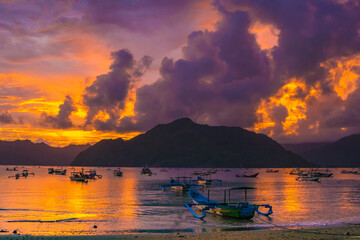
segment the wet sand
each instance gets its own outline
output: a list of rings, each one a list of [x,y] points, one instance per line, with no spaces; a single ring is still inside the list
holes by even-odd
[[[346,225],[348,226],[334,227],[322,227],[312,228],[290,229],[271,229],[255,230],[233,231],[215,231],[200,233],[155,233],[141,234],[119,235],[98,235],[76,236],[36,236],[8,234],[1,234],[0,239],[8,240],[13,239],[38,239],[61,240],[74,240],[83,239],[98,240],[103,239],[108,240],[133,239],[144,240],[146,239],[153,240],[157,239],[162,240],[174,239],[209,240],[225,239],[230,240],[255,239],[360,239],[360,225]]]

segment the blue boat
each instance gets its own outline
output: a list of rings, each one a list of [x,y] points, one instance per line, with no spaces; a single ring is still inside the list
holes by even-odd
[[[206,213],[210,213],[222,216],[227,217],[242,219],[250,219],[254,216],[255,212],[262,215],[268,216],[273,213],[272,208],[269,204],[263,205],[250,204],[247,200],[247,190],[256,189],[251,187],[238,187],[234,188],[224,189],[224,202],[222,203],[215,201],[210,199],[210,190],[208,190],[208,197],[204,196],[194,189],[192,187],[189,192],[189,195],[193,202],[194,203],[184,203],[185,207],[187,207],[192,214],[197,218],[202,219],[206,217]],[[234,203],[230,202],[230,193],[234,190],[245,190],[245,202]],[[202,211],[202,215],[198,215],[192,208],[192,206],[196,206],[200,210]],[[269,209],[267,213],[260,212],[259,209],[260,207],[264,207]]]

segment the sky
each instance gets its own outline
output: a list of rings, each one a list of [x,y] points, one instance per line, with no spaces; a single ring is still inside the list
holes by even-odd
[[[329,142],[360,131],[360,1],[342,0],[196,0],[134,0],[130,1],[114,0],[101,1],[71,0],[35,0],[31,1],[13,0],[0,0],[0,140],[30,139],[35,142],[45,142],[54,146],[94,143],[102,139],[119,138],[129,139],[161,123],[166,123],[182,117],[188,117],[198,123],[212,125],[236,126],[267,135],[281,143]]]

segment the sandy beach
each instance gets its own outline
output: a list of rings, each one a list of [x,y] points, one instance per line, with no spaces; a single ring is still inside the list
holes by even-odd
[[[143,240],[147,239],[152,240],[158,239],[162,240],[173,239],[196,239],[205,240],[225,239],[229,240],[254,239],[360,239],[360,225],[346,225],[348,226],[334,227],[301,228],[299,229],[273,229],[234,231],[213,231],[201,233],[153,233],[141,234],[119,235],[103,235],[61,236],[39,236],[7,234],[0,235],[0,239],[8,240],[15,239],[34,239],[69,240],[85,239],[96,240],[104,239],[107,240],[134,239]]]

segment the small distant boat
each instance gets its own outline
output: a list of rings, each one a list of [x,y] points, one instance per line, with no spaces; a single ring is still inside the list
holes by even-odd
[[[186,192],[184,191],[189,191],[190,188],[201,188],[205,187],[203,185],[199,185],[192,182],[191,181],[191,177],[187,177],[183,176],[185,177],[176,177],[175,179],[171,177],[170,180],[169,184],[164,185],[160,185],[161,190],[165,191],[168,189],[180,191]]]
[[[48,174],[54,174],[55,171],[54,168],[48,168]]]
[[[217,170],[209,170],[204,173],[209,175],[212,174],[216,174],[217,172]]]
[[[123,175],[123,171],[122,173],[121,168],[117,168],[119,169],[114,170],[114,175],[117,176],[122,177]]]
[[[26,178],[30,175],[33,175],[34,177],[35,173],[29,173],[28,170],[23,170],[22,175],[22,176]]]
[[[358,174],[359,172],[357,170],[353,169],[351,170],[342,170],[341,173],[344,174]]]
[[[212,185],[213,183],[220,184],[222,183],[222,180],[218,179],[212,179],[211,176],[213,174],[203,174],[199,176],[198,176],[196,180],[191,180],[192,184],[202,185],[209,186],[207,185]]]
[[[9,171],[18,171],[18,169],[16,167],[12,168],[8,168],[8,167],[4,170]]]
[[[64,169],[55,169],[54,172],[54,174],[59,175],[66,175],[66,171],[68,170]]]
[[[299,176],[301,177],[297,177],[296,180],[299,181],[319,181],[320,178],[318,177],[313,177],[303,176]]]
[[[331,177],[333,176],[333,172],[332,174],[329,169],[324,170],[316,169],[312,169],[309,171],[309,175],[312,177],[318,177],[322,178],[322,177],[324,178]]]
[[[22,174],[18,173],[17,173],[13,176],[8,176],[8,178],[12,178],[19,179],[20,177],[24,177],[20,175]]]
[[[85,182],[86,184],[88,181],[88,179],[84,175],[83,168],[81,172],[71,172],[71,176],[70,177],[71,181]]]
[[[239,175],[241,174],[236,174],[236,177],[243,177],[252,178],[256,178],[258,176],[259,172],[254,174],[249,175],[245,174]]]
[[[168,170],[166,169],[161,169],[160,172],[168,172]]]
[[[199,171],[194,171],[193,175],[197,176],[203,174],[203,172]]]
[[[188,208],[191,213],[197,218],[202,219],[206,217],[206,213],[210,213],[222,216],[243,219],[250,219],[254,216],[255,212],[267,216],[273,214],[272,206],[268,205],[260,205],[250,204],[247,200],[247,190],[256,189],[251,187],[239,187],[237,188],[230,188],[224,190],[224,202],[222,203],[215,201],[210,199],[210,190],[208,190],[208,197],[204,196],[197,191],[192,188],[189,191],[189,195],[193,202],[194,203],[184,203],[184,206]],[[238,203],[230,203],[230,192],[234,190],[245,190],[245,201]],[[200,217],[192,208],[192,206],[196,206],[198,209],[202,210],[202,214]],[[259,207],[264,207],[269,209],[267,213],[263,213],[259,211]]]
[[[151,170],[147,167],[145,167],[140,171],[141,175],[143,175],[152,176],[153,174]]]
[[[84,177],[88,179],[101,179],[102,177],[102,175],[98,175],[95,169],[89,169],[91,170],[86,170],[83,174]]]
[[[279,172],[279,169],[267,169],[266,172],[269,173],[275,173]]]
[[[230,169],[227,169],[223,170],[223,172],[231,172],[231,170]]]

